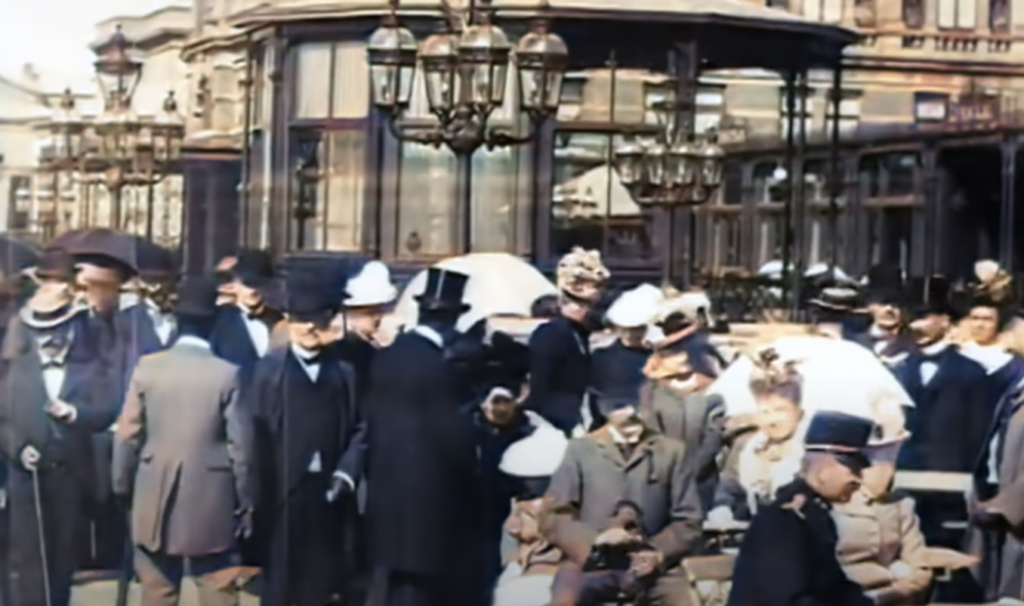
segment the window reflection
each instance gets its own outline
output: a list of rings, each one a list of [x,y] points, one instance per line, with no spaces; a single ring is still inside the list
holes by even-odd
[[[603,250],[608,257],[628,259],[646,259],[651,257],[652,251],[645,215],[621,183],[611,161],[614,148],[621,140],[621,136],[604,133],[565,132],[557,134],[554,154],[554,188],[552,198],[552,250],[561,255],[576,245]]]
[[[401,257],[420,256],[451,256],[457,251],[458,206],[456,198],[456,160],[452,153],[445,149],[436,149],[414,143],[403,143],[402,148],[397,222],[398,238],[397,256]]]
[[[322,173],[317,202],[317,215],[314,220],[314,243],[317,249],[359,251],[362,245],[364,208],[365,132],[361,129],[329,132],[325,134],[319,159]]]
[[[366,118],[369,110],[369,84],[368,67],[365,60],[365,45],[357,42],[344,42],[338,43],[318,42],[299,45],[294,52],[295,87],[294,102],[294,117],[301,120]]]
[[[867,189],[867,196],[872,198],[883,197],[907,196],[915,194],[919,160],[918,155],[913,153],[895,153],[864,157],[860,165],[861,183],[865,184]]]

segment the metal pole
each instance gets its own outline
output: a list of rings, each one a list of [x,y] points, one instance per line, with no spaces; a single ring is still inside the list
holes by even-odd
[[[833,277],[839,262],[839,248],[840,244],[839,223],[840,210],[838,201],[842,185],[841,181],[839,152],[840,130],[840,116],[842,97],[842,68],[840,62],[833,71],[833,77],[831,91],[832,118],[830,138],[829,203],[830,232],[831,236],[829,266]]]
[[[784,161],[787,173],[784,181],[785,187],[785,198],[783,202],[783,240],[782,263],[783,268],[782,291],[782,305],[788,309],[790,300],[790,285],[789,274],[791,267],[793,240],[792,223],[794,190],[793,185],[793,175],[795,168],[795,160],[794,153],[795,139],[794,122],[796,110],[796,72],[790,71],[785,76],[786,113],[785,154]]]
[[[1016,221],[1015,216],[1016,194],[1015,190],[1016,172],[1016,158],[1018,150],[1018,142],[1012,137],[1003,143],[1000,149],[1003,163],[1002,178],[1002,196],[1000,250],[1000,261],[1004,269],[1012,274],[1016,262],[1015,229]]]
[[[243,83],[244,95],[243,135],[242,142],[239,191],[239,209],[238,244],[243,247],[249,245],[250,221],[249,194],[252,154],[252,124],[253,118],[255,65],[253,58],[254,48],[250,37],[246,42],[246,50],[245,79]]]
[[[153,241],[153,230],[155,203],[155,185],[151,180],[147,186],[147,202],[145,235],[147,240],[151,242]],[[165,199],[165,205],[167,202]]]
[[[793,319],[797,320],[802,304],[803,275],[805,270],[807,250],[806,241],[806,180],[804,174],[804,159],[807,142],[806,124],[808,87],[807,80],[807,71],[798,74],[799,107],[798,111],[799,119],[796,155],[790,168],[791,182],[795,182],[794,199],[794,215],[792,224],[794,245],[793,267],[791,275],[793,285],[792,300]]]
[[[110,224],[110,229],[119,230],[121,225],[120,220],[122,212],[122,189],[121,185],[115,185],[109,189],[111,197]]]
[[[473,152],[457,154],[457,167],[456,171],[457,179],[456,193],[457,199],[457,211],[461,220],[455,223],[461,225],[461,251],[464,255],[472,252],[473,219],[472,212],[472,166]]]

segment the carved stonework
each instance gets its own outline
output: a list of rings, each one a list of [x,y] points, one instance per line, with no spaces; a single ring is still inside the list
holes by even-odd
[[[903,19],[905,27],[909,29],[922,29],[925,24],[925,0],[903,0]]]
[[[854,9],[854,20],[856,27],[860,28],[873,29],[877,26],[877,19],[876,0],[855,0]]]

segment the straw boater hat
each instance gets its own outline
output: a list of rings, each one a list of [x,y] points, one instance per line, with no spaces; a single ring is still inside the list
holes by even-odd
[[[70,285],[59,282],[46,282],[41,284],[36,292],[21,310],[20,317],[27,326],[37,329],[47,329],[56,327],[71,319],[80,312],[86,309],[85,305],[80,299],[76,297]]]
[[[585,250],[580,247],[574,247],[570,252],[562,257],[558,264],[556,274],[556,283],[560,292],[569,298],[592,303],[598,300],[603,289],[610,277],[610,272],[603,263],[599,251],[593,250]]]

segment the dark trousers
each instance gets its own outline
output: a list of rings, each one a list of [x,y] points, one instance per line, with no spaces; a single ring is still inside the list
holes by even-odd
[[[339,587],[339,578],[344,572],[343,560],[344,546],[342,534],[344,508],[326,501],[329,473],[307,473],[296,485],[278,511],[267,561],[263,571],[263,587],[260,606],[323,606]]]
[[[81,509],[82,495],[80,480],[65,466],[38,471],[38,488],[41,507],[37,511],[33,476],[29,472],[13,468],[8,478],[8,538],[5,552],[2,558],[7,595],[5,603],[20,606],[46,606],[46,582],[48,578],[52,606],[67,606],[70,600],[72,579],[76,568],[76,534],[84,516]],[[42,543],[40,539],[40,522],[42,527]]]
[[[420,574],[394,570],[383,567],[377,567],[372,571],[367,606],[484,606],[483,595],[480,589],[479,577],[459,573],[450,575],[434,574]]]

